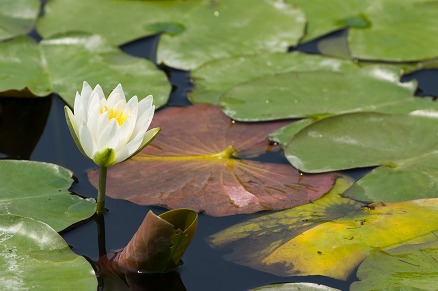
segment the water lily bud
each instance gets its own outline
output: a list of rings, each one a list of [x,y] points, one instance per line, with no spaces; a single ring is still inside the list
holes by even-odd
[[[158,127],[147,131],[153,117],[155,108],[152,104],[154,98],[150,95],[140,101],[135,95],[127,103],[124,92],[120,83],[106,98],[99,84],[93,90],[88,83],[84,81],[81,93],[77,92],[74,104],[74,114],[68,106],[65,106],[66,119],[71,133],[78,147],[83,154],[91,159],[100,167],[107,167],[125,160],[139,152],[153,140],[160,130]]]

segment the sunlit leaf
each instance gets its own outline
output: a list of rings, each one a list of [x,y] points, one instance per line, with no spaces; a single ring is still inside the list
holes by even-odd
[[[244,121],[250,121],[271,120],[289,118],[298,118],[358,111],[377,111],[387,107],[405,107],[407,103],[411,103],[416,86],[414,82],[408,83],[399,82],[400,74],[398,70],[382,66],[367,66],[361,69],[338,72],[328,71],[306,71],[294,72],[262,77],[238,85],[225,92],[220,99],[224,112],[233,119]]]
[[[391,104],[391,103],[383,105],[376,107],[373,111],[384,113],[399,114],[409,113],[415,111],[434,110],[438,110],[438,103],[431,98],[410,98],[398,103]],[[295,135],[301,130],[307,126],[322,119],[332,116],[331,114],[323,114],[319,115],[316,115],[311,118],[305,118],[289,124],[281,128],[269,135],[269,139],[282,145],[286,146]]]
[[[27,217],[31,217],[46,223],[57,231],[60,231],[73,224],[91,217],[95,211],[95,202],[91,199],[84,199],[72,194],[68,191],[73,181],[72,176],[72,172],[57,165],[39,162],[10,160],[0,160],[0,214],[13,214]]]
[[[336,174],[318,175],[300,175],[291,165],[266,163],[243,159],[248,155],[252,157],[272,149],[266,138],[269,133],[285,124],[285,122],[250,124],[236,123],[225,116],[218,107],[201,105],[183,108],[170,108],[157,112],[151,126],[161,128],[161,132],[151,145],[131,159],[108,169],[108,181],[107,194],[114,198],[126,199],[138,204],[151,204],[174,208],[189,208],[216,216],[255,212],[263,210],[282,209],[302,204],[317,199],[330,189]],[[98,170],[89,172],[90,181],[96,186],[98,178]]]
[[[38,23],[38,31],[45,37],[72,31],[84,31],[102,35],[114,44],[119,45],[148,35],[163,32],[158,46],[157,59],[169,66],[187,70],[195,68],[203,63],[214,59],[245,54],[254,54],[272,52],[286,52],[288,47],[296,45],[303,34],[305,23],[305,19],[301,10],[281,0],[262,0],[255,3],[251,0],[236,1],[230,0],[213,1],[208,0],[186,1],[125,1],[103,0],[89,0],[83,3],[72,0],[51,0],[46,5],[46,13]]]
[[[357,275],[360,281],[353,283],[350,287],[352,291],[367,290],[381,290],[385,289],[400,290],[432,290],[436,289],[438,280],[438,241],[436,241],[420,244],[402,246],[386,251],[375,251],[370,254],[359,267]]]
[[[193,103],[201,103],[218,104],[220,95],[236,85],[250,80],[256,78],[290,72],[317,71],[347,71],[357,69],[357,66],[352,61],[324,57],[297,52],[283,54],[279,53],[269,54],[264,54],[252,56],[242,56],[218,59],[205,64],[192,72],[191,77],[194,83],[194,88],[189,97]]]
[[[0,241],[2,242],[0,246],[0,268],[2,276],[0,283],[0,290],[55,290],[97,290],[97,281],[95,273],[92,267],[85,258],[77,255],[72,252],[69,246],[57,232],[44,223],[33,219],[12,215],[0,215]]]
[[[143,222],[126,247],[120,253],[117,260],[119,265],[131,271],[156,272],[166,272],[180,265],[182,256],[193,238],[196,230],[198,219],[198,215],[194,210],[188,209],[175,209],[157,216],[151,211],[147,214]]]
[[[384,1],[372,1],[372,4],[363,12],[363,16],[369,21],[370,25],[366,27],[351,28],[348,35],[351,52],[353,56],[361,59],[376,60],[405,61],[416,61],[434,58],[438,56],[438,44],[433,36],[438,33],[438,1],[434,0],[386,0]]]
[[[227,254],[225,258],[240,264],[248,266],[271,273],[283,275],[288,271],[287,265],[266,263],[265,258],[302,233],[315,227],[322,223],[337,219],[342,217],[361,208],[364,204],[339,196],[354,182],[346,177],[337,180],[335,185],[331,191],[321,198],[311,203],[303,205],[290,209],[264,215],[247,221],[228,228],[212,236],[210,239],[211,244],[216,247],[231,249],[232,253]],[[285,259],[289,259],[289,255],[285,255]]]
[[[316,38],[337,30],[348,27],[361,26],[361,22],[358,21],[363,10],[368,6],[371,1],[367,0],[354,0],[350,1],[336,0],[314,0],[310,1],[304,0],[290,0],[291,3],[295,4],[304,11],[307,21],[307,27],[305,36],[301,42],[305,42]]]
[[[350,274],[371,251],[377,248],[389,248],[405,243],[410,240],[423,237],[438,230],[438,199],[426,199],[395,203],[376,203],[361,208],[359,203],[347,198],[341,198],[338,193],[347,188],[343,185],[339,188],[334,187],[335,193],[330,193],[313,203],[280,212],[265,215],[231,227],[213,236],[211,241],[214,246],[228,247],[234,251],[225,258],[267,272],[283,276],[302,275],[321,275],[345,280]]]
[[[436,164],[438,160],[436,149],[438,142],[436,131],[438,120],[433,111],[417,111],[413,115],[394,115],[374,113],[356,113],[337,116],[324,119],[306,127],[297,134],[285,148],[286,157],[296,167],[305,172],[322,172],[361,167],[382,166],[376,169],[361,179],[350,189],[346,192],[346,196],[365,201],[402,201],[420,198],[438,197],[434,190],[438,183],[438,176],[433,174],[438,172]]]
[[[298,290],[307,291],[336,291],[340,289],[338,289],[332,288],[327,286],[313,283],[308,283],[302,282],[304,283],[287,283],[273,284],[260,287],[252,289],[250,290],[256,291],[260,290],[285,291],[300,291]]]
[[[40,7],[40,0],[2,0],[0,3],[0,40],[12,38],[19,35],[23,35],[28,33],[34,27],[36,19],[38,15]]]
[[[44,40],[38,44],[28,37],[20,37],[0,44],[0,52],[3,56],[0,60],[0,65],[2,69],[0,73],[0,91],[7,91],[14,90],[19,91],[27,89],[37,96],[45,96],[52,92],[58,93],[69,105],[73,105],[75,94],[81,88],[83,81],[89,82],[93,87],[99,83],[107,93],[121,82],[128,98],[136,95],[141,99],[150,94],[154,95],[154,104],[159,107],[166,103],[170,90],[170,85],[164,73],[156,68],[154,64],[147,60],[130,56],[123,53],[117,48],[110,45],[98,35],[72,34]]]

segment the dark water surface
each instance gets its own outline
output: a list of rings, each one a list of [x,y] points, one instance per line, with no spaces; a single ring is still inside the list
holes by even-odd
[[[76,147],[66,125],[63,108],[65,103],[55,94],[47,98],[28,99],[6,98],[0,99],[0,137],[9,137],[10,144],[0,149],[0,158],[14,158],[48,162],[60,165],[73,171],[77,181],[72,187],[71,191],[81,196],[96,198],[97,192],[88,181],[86,174],[88,170],[95,167],[94,163],[83,156]],[[257,216],[258,215],[238,215],[220,218],[207,216],[200,214],[198,228],[195,237],[183,258],[184,264],[176,270],[176,278],[181,277],[181,282],[172,285],[169,278],[160,276],[142,278],[137,290],[245,290],[273,283],[288,282],[314,282],[345,290],[355,278],[354,275],[346,282],[316,276],[304,277],[281,277],[261,272],[223,260],[221,252],[211,248],[206,241],[207,237],[229,226]],[[106,206],[109,210],[105,215],[106,250],[110,251],[122,248],[126,245],[139,226],[148,211],[152,210],[157,214],[164,212],[163,208],[141,206],[122,200],[117,200],[107,197]],[[64,238],[71,246],[73,251],[94,261],[99,258],[98,235],[96,222],[92,219],[62,234]],[[186,95],[191,86],[188,72],[162,68],[167,74],[174,87],[168,106],[185,106],[189,105]],[[438,70],[426,70],[406,76],[403,80],[417,79],[419,83],[418,95],[438,96],[438,86],[434,80],[438,80]],[[155,50],[158,37],[151,37],[143,40],[131,43],[121,47],[125,52],[155,60]],[[288,163],[280,154],[263,156],[264,162],[269,158],[271,162]],[[359,177],[363,172],[350,172]],[[14,132],[9,132],[7,128],[14,128]],[[108,286],[102,290],[110,290]]]

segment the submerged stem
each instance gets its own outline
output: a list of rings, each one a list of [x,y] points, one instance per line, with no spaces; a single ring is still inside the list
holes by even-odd
[[[102,214],[104,213],[106,185],[107,169],[108,168],[102,166],[100,169],[99,184],[98,189],[98,193],[96,209],[96,213],[98,214]]]

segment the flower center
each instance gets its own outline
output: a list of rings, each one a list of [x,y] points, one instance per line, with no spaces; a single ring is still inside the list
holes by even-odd
[[[120,126],[125,123],[129,116],[127,112],[127,110],[118,110],[113,108],[109,108],[106,106],[104,106],[100,108],[99,113],[102,114],[105,112],[108,112],[108,118],[109,120],[114,119],[116,119],[117,122],[119,126]]]

